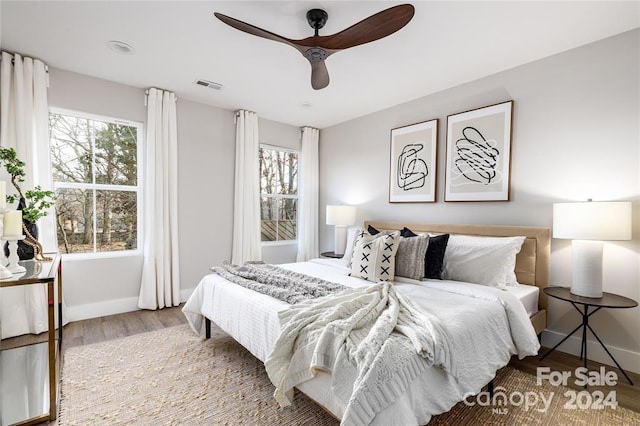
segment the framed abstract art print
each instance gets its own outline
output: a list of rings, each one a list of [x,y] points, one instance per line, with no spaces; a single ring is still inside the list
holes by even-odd
[[[438,128],[438,118],[428,121],[397,128],[391,130],[390,154],[389,203],[410,202],[436,202],[436,172]]]
[[[510,166],[513,100],[502,103],[447,116],[446,164],[445,179],[445,201],[508,201],[510,186]]]

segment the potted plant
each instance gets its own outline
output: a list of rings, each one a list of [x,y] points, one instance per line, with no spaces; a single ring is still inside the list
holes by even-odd
[[[55,194],[53,191],[43,190],[39,185],[30,190],[23,191],[19,184],[24,182],[25,173],[24,169],[25,163],[19,159],[14,148],[0,148],[0,162],[11,177],[11,182],[15,188],[18,194],[8,195],[7,202],[12,203],[18,202],[18,210],[22,210],[23,226],[23,231],[26,238],[18,243],[18,255],[21,260],[31,259],[35,257],[37,259],[42,259],[42,247],[38,240],[37,220],[48,215],[48,209],[54,205],[55,199]],[[5,255],[8,255],[8,248],[5,244]]]

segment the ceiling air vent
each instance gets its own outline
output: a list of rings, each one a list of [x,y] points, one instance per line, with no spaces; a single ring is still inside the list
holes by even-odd
[[[210,89],[221,90],[223,87],[223,85],[218,83],[202,79],[196,81],[196,84],[199,85],[210,88]]]

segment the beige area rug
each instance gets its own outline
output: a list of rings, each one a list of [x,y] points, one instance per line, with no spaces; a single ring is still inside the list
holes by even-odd
[[[338,425],[337,421],[297,390],[293,406],[281,410],[272,398],[273,388],[265,372],[263,364],[232,339],[214,326],[211,339],[203,340],[184,325],[91,345],[70,348],[64,353],[59,420],[60,425]],[[537,386],[535,377],[507,367],[499,372],[494,384],[510,391],[554,393],[555,397],[546,413],[512,404],[495,411],[494,407],[468,406],[461,402],[449,412],[433,418],[430,425],[636,425],[640,425],[640,414],[626,409],[584,410],[568,410],[563,407],[567,399],[561,395],[568,389],[547,385]]]
[[[272,396],[274,388],[267,376],[262,363],[231,338],[212,324],[212,339],[205,340],[193,333],[187,324],[86,346],[72,347],[64,353],[59,416],[58,420],[60,425],[336,425],[337,421],[297,390],[292,409],[280,409]]]

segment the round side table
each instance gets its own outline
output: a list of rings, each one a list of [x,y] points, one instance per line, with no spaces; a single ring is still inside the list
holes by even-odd
[[[544,355],[539,359],[542,360],[564,342],[578,330],[582,328],[582,339],[580,359],[582,359],[586,369],[587,365],[587,328],[591,332],[605,351],[621,371],[630,384],[634,385],[630,378],[603,343],[589,324],[589,318],[602,308],[617,309],[633,308],[638,306],[638,302],[629,298],[611,293],[603,292],[602,298],[594,298],[578,296],[571,293],[569,288],[563,287],[548,287],[543,289],[544,293],[550,297],[568,302],[582,315],[582,323],[575,328],[571,333],[564,338]]]

